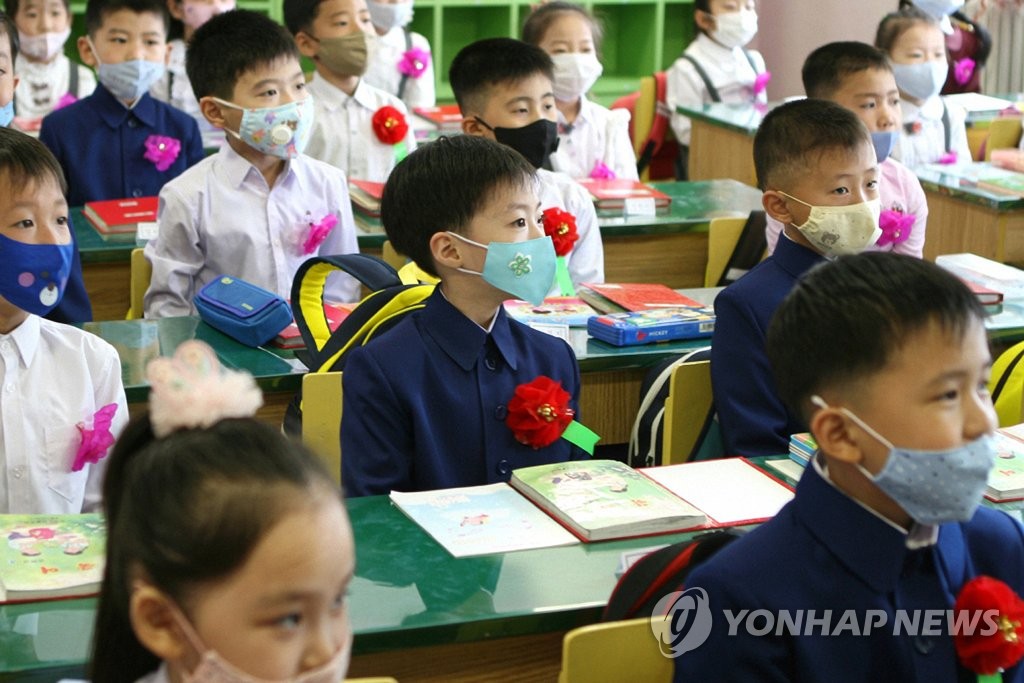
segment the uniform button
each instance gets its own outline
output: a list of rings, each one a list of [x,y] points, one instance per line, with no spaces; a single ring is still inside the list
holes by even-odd
[[[511,467],[509,462],[506,458],[498,461],[496,469],[498,474],[503,476],[508,475],[511,471]]]
[[[935,642],[933,638],[923,636],[914,637],[914,647],[920,654],[925,655],[929,654],[932,650],[934,648]]]
[[[10,342],[6,340],[4,340],[0,345],[0,350],[7,351],[10,349]]]
[[[131,191],[132,196],[136,198],[141,197],[143,193],[141,189],[137,188]]]
[[[489,370],[494,371],[497,367],[497,362],[495,358],[491,356],[487,356],[485,360],[485,367]]]
[[[24,471],[24,469],[22,466],[18,466],[13,469],[13,474],[16,479],[21,479]]]
[[[129,119],[128,124],[129,128],[135,128],[139,126],[138,122],[134,119]]]
[[[503,404],[497,406],[494,415],[497,420],[504,420],[507,414],[507,407]]]
[[[15,388],[13,383],[10,383],[6,385],[5,384],[4,391],[9,394],[13,392]]]

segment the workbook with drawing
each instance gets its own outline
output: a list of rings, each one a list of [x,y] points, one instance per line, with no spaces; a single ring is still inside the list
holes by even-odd
[[[47,599],[61,597],[76,597],[96,594],[102,578],[105,555],[105,527],[101,514],[56,515],[34,514],[0,514],[0,585],[0,602]]]

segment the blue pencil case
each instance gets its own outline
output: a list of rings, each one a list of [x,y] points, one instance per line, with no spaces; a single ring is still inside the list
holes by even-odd
[[[203,321],[237,341],[248,346],[257,347],[270,341],[292,322],[291,308],[284,299],[271,292],[245,281],[225,275],[218,277],[200,289],[193,301]]]

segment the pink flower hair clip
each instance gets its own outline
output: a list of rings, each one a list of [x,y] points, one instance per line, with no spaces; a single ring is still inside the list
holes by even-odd
[[[107,455],[115,440],[111,430],[112,421],[118,407],[116,403],[111,403],[97,410],[93,416],[91,428],[86,428],[84,421],[76,424],[81,436],[81,442],[77,450],[71,466],[71,472],[81,471],[88,462],[94,464]]]
[[[156,437],[162,438],[178,430],[210,427],[223,419],[252,417],[263,403],[262,393],[249,373],[222,368],[213,349],[202,341],[190,340],[180,345],[173,356],[154,359],[147,367],[147,379],[151,387],[149,401],[151,426]]]
[[[314,253],[326,239],[338,223],[338,219],[336,215],[332,214],[328,214],[319,221],[315,222],[310,221],[308,232],[301,249],[303,255],[309,255]]]
[[[752,88],[753,94],[755,97],[764,92],[772,77],[771,72],[767,71],[757,75],[754,81]]]
[[[144,142],[145,149],[144,158],[154,164],[157,170],[162,172],[168,170],[178,157],[181,150],[181,144],[179,140],[171,137],[159,135],[150,135]]]
[[[419,47],[413,47],[403,53],[398,64],[398,70],[403,74],[412,78],[420,78],[426,70],[430,63],[431,57],[430,52]]]

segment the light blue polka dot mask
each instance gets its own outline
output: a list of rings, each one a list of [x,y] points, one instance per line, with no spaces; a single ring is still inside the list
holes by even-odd
[[[875,476],[860,466],[863,474],[898,504],[915,522],[931,525],[970,520],[980,503],[996,453],[994,435],[986,434],[973,441],[953,449],[938,451],[913,450],[896,447],[845,407],[839,407],[841,411],[889,449],[888,459],[882,470]],[[812,404],[822,408],[829,407],[819,396],[812,396]]]
[[[43,244],[26,244],[0,235],[0,263],[5,264],[0,271],[0,296],[15,306],[27,312],[42,316],[54,308],[62,297],[69,277],[74,250],[73,241],[63,245]]]

